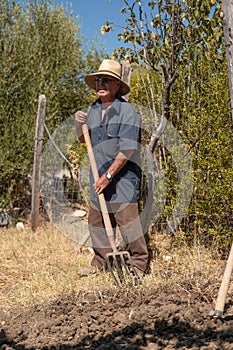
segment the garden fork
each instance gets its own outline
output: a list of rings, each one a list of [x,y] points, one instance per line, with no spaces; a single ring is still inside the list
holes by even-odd
[[[101,210],[104,222],[106,232],[110,246],[111,246],[112,252],[108,253],[105,258],[107,267],[109,270],[113,278],[116,285],[120,287],[122,283],[126,283],[126,275],[133,281],[133,284],[140,284],[140,278],[133,264],[132,264],[130,255],[128,251],[118,251],[115,244],[114,231],[112,227],[104,195],[103,193],[98,195]],[[87,148],[91,168],[95,182],[99,179],[99,175],[98,170],[95,159],[90,137],[87,124],[83,124],[82,129],[85,141]],[[114,273],[114,269],[116,270],[117,274]]]

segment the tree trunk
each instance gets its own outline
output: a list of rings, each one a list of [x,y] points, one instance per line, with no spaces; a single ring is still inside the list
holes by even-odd
[[[224,24],[224,32],[226,51],[226,56],[228,67],[229,88],[230,94],[231,108],[231,112],[232,122],[233,120],[233,0],[223,0],[222,3],[222,7],[224,18],[223,16]]]

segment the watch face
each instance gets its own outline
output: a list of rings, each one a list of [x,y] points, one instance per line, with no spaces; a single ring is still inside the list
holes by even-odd
[[[112,175],[111,174],[107,172],[106,175],[106,176],[109,181],[112,177]]]

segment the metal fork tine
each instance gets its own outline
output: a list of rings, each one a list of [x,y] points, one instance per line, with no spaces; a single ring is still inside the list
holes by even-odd
[[[127,282],[126,276],[130,277],[130,279],[133,283],[133,285],[142,283],[141,282],[141,280],[136,271],[133,264],[131,263],[130,256],[128,251],[123,251],[119,252],[115,252],[109,253],[106,256],[106,261],[108,269],[110,272],[112,276],[117,287],[119,287],[123,284],[126,284]],[[116,274],[114,273],[114,269],[116,270]],[[127,261],[128,263],[125,262]]]
[[[121,263],[125,270],[128,276],[130,277],[134,284],[135,284],[135,278],[137,282],[137,283],[141,284],[141,279],[138,274],[132,262],[131,263],[131,258],[129,253],[128,251],[124,251],[122,252],[121,253]],[[126,259],[128,263],[126,265]]]
[[[107,266],[107,267],[110,272],[117,287],[120,287],[120,284],[113,271],[110,260],[109,261],[109,256],[106,256],[106,260],[105,258]]]
[[[131,265],[131,274],[130,274],[132,278],[132,281],[135,283],[133,284],[142,284],[142,281],[135,268],[134,265]],[[135,281],[136,278],[137,283]],[[133,271],[133,275],[132,273]]]
[[[121,266],[123,266],[127,274],[128,274],[128,271],[127,266],[125,262],[124,254],[121,253],[119,256],[120,258]]]
[[[121,267],[118,262],[117,256],[118,258],[119,256],[120,255],[116,256],[114,253],[113,258],[113,263],[115,267],[118,274],[119,278],[122,284],[124,282],[124,278]]]
[[[124,281],[124,275],[123,275],[121,266],[120,266],[118,261],[119,253],[113,252],[115,253],[109,253],[108,256],[112,258],[113,267],[115,268],[119,278],[120,282],[123,283]]]
[[[129,255],[124,253],[126,252],[121,252],[119,255],[120,263],[123,268],[124,268],[124,272],[128,275],[128,266],[127,266],[125,257]]]

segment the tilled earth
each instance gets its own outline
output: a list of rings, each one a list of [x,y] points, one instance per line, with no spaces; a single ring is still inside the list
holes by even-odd
[[[71,295],[62,295],[57,299],[46,304],[38,305],[32,308],[11,310],[4,313],[0,311],[1,320],[0,349],[44,349],[87,349],[94,350],[107,349],[111,350],[134,349],[142,350],[151,349],[211,349],[228,350],[233,349],[233,296],[228,297],[225,309],[225,321],[214,322],[208,315],[214,307],[204,294],[194,290],[188,285],[183,285],[182,289],[178,286],[168,290],[158,286],[152,289],[141,287],[136,287],[122,290],[114,289],[96,292],[82,292]]]

